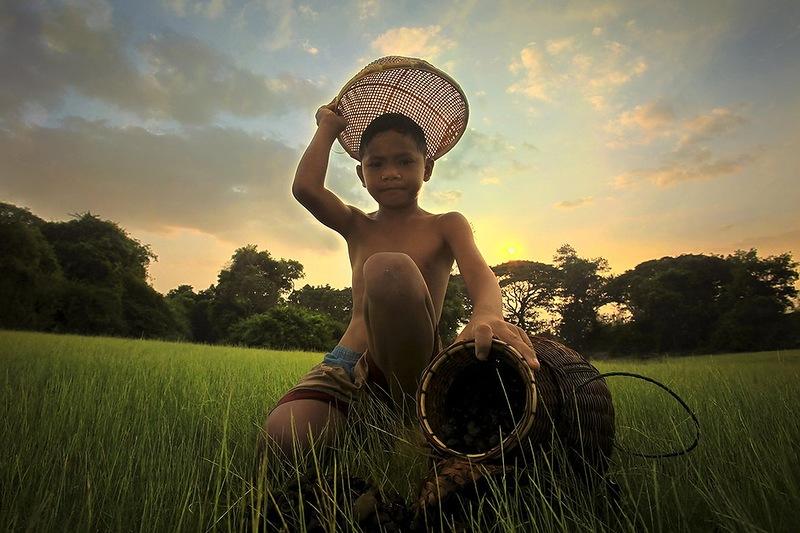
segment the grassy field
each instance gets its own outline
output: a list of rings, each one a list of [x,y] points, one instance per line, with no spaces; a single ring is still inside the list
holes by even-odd
[[[244,511],[258,499],[250,481],[257,433],[271,405],[307,368],[320,359],[320,354],[213,347],[174,343],[11,332],[0,332],[0,421],[0,530],[19,531],[237,531],[243,528]],[[700,446],[688,456],[653,461],[615,451],[611,472],[623,489],[620,507],[610,513],[597,513],[576,490],[545,499],[534,485],[519,489],[514,483],[496,484],[467,515],[467,522],[475,529],[501,531],[573,531],[577,529],[647,531],[796,531],[800,524],[800,422],[800,351],[795,351],[597,363],[601,371],[621,370],[643,373],[671,386],[696,411],[703,428]],[[408,442],[410,430],[369,408],[357,417],[387,426],[388,433],[365,431],[366,423],[354,424],[319,467],[368,478],[388,493],[412,501],[427,467],[426,459]],[[690,441],[692,430],[680,408],[666,394],[642,382],[613,377],[609,382],[617,411],[618,443],[629,450],[664,451]],[[295,466],[271,459],[267,478],[273,487],[314,468],[314,459]],[[440,517],[432,528],[448,531],[448,517]],[[350,512],[346,505],[337,511],[346,519]]]

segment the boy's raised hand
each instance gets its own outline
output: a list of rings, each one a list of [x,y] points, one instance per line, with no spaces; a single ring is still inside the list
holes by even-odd
[[[346,128],[347,122],[344,117],[336,113],[336,103],[334,98],[330,103],[320,107],[317,111],[315,116],[317,127],[331,127],[337,135]]]
[[[463,340],[475,339],[475,356],[480,360],[486,360],[491,350],[492,339],[496,338],[514,347],[523,357],[533,370],[538,370],[540,366],[532,343],[526,332],[517,326],[509,323],[501,318],[477,316],[473,315],[469,322],[458,336],[456,342]]]

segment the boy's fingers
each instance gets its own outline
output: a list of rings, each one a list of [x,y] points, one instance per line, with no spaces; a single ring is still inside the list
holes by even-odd
[[[519,351],[534,370],[539,369],[540,365],[532,342],[525,331],[521,328],[517,328],[517,336],[521,339],[523,348]]]
[[[474,329],[475,341],[475,345],[476,357],[480,360],[487,360],[491,350],[492,336],[492,328],[487,324],[480,324]]]

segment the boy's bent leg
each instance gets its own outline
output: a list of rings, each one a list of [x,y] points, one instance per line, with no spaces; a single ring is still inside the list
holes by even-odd
[[[300,454],[309,449],[313,440],[315,447],[321,444],[326,444],[332,441],[337,431],[343,426],[346,419],[345,415],[330,403],[325,401],[310,399],[298,399],[277,405],[269,415],[265,424],[265,433],[268,438],[272,439],[289,458],[293,458],[295,446]],[[266,445],[262,437],[259,443],[259,461]]]
[[[396,402],[401,402],[405,394],[414,397],[422,371],[429,362],[434,345],[435,324],[435,311],[427,285],[418,267],[408,255],[402,253],[382,252],[370,256],[363,265],[364,283],[364,312],[368,335],[369,354],[389,381],[391,395]]]

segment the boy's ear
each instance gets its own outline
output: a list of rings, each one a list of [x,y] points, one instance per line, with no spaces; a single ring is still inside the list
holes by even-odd
[[[431,178],[432,172],[434,165],[434,160],[432,159],[426,159],[425,166],[424,177],[424,181],[426,182]]]
[[[361,182],[363,187],[366,187],[365,180],[364,182],[363,172],[361,164],[356,165],[356,171],[359,178]]]

